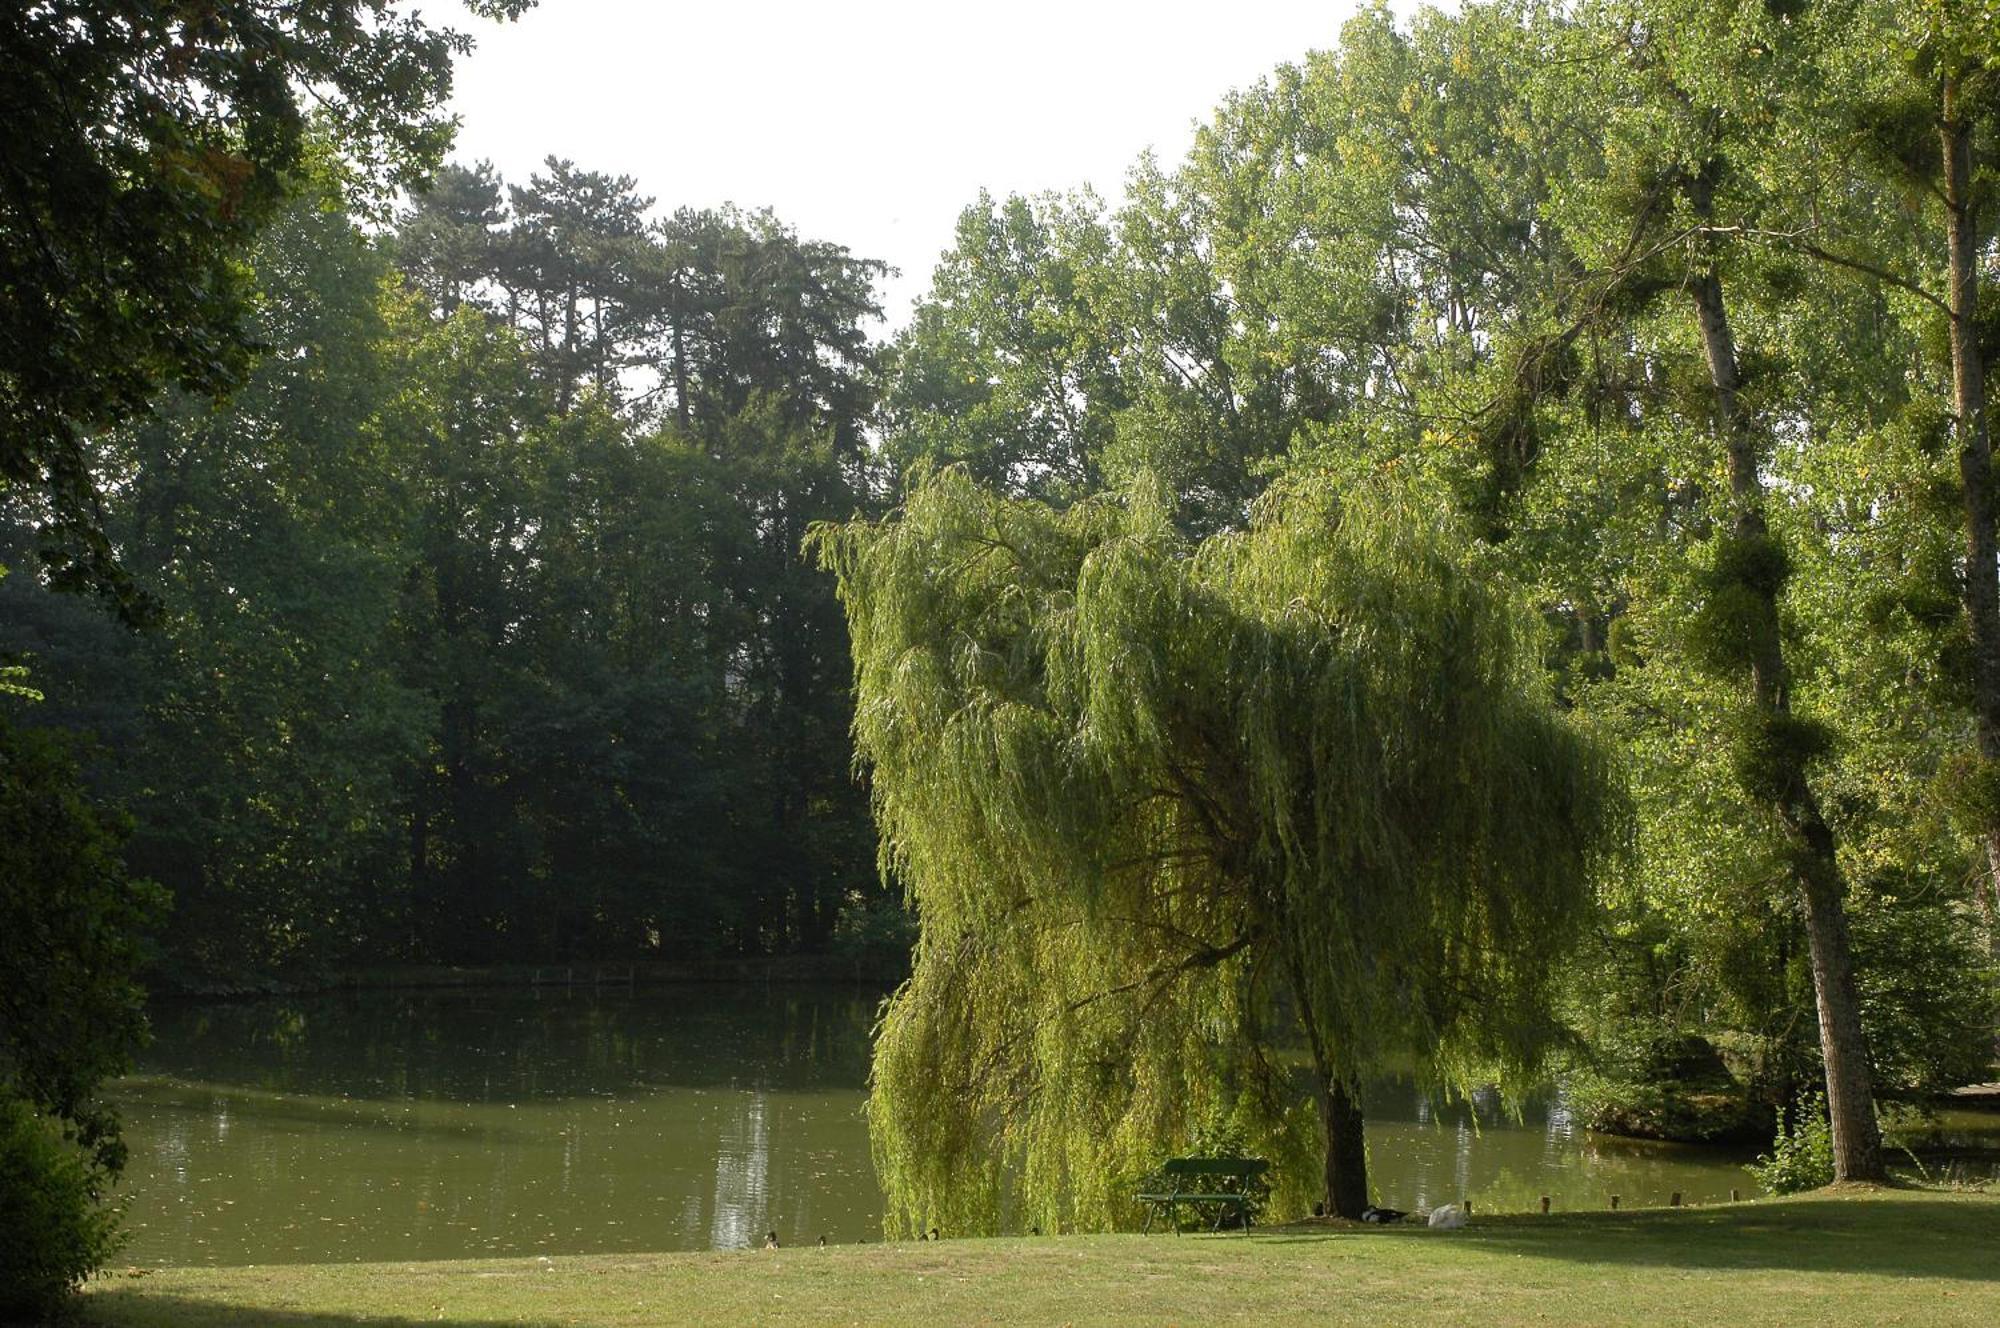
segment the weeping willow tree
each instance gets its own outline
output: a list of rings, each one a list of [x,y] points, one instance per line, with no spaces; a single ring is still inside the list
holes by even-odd
[[[923,476],[891,519],[820,527],[812,538],[847,607],[857,673],[857,758],[870,769],[885,870],[906,883],[922,923],[912,978],[887,1003],[875,1050],[868,1118],[892,1234],[939,1225],[955,1230],[1102,1228],[1130,1218],[1130,1181],[1161,1157],[1217,1130],[1280,1159],[1280,1200],[1356,1217],[1369,1201],[1357,1081],[1387,1058],[1412,1059],[1435,1084],[1465,1086],[1476,1072],[1533,1065],[1555,1036],[1547,998],[1553,964],[1588,911],[1592,878],[1620,838],[1623,812],[1604,750],[1555,711],[1542,678],[1535,621],[1470,565],[1441,522],[1392,488],[1344,496],[1311,479],[1275,488],[1245,531],[1192,544],[1177,533],[1165,498],[1143,488],[1059,510],[985,493],[960,471]]]

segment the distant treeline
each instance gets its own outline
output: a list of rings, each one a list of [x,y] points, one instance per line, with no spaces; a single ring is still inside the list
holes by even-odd
[[[860,443],[875,404],[873,264],[798,237],[767,214],[686,211],[653,223],[631,183],[553,163],[525,187],[505,191],[488,171],[449,169],[390,236],[371,239],[329,188],[310,188],[257,244],[259,367],[227,403],[175,396],[145,423],[99,435],[91,445],[112,546],[155,609],[152,628],[134,634],[88,600],[50,593],[31,570],[62,561],[28,491],[13,491],[0,546],[0,653],[26,663],[47,700],[20,718],[84,734],[96,795],[129,816],[128,867],[173,892],[163,958],[168,974],[210,978],[383,961],[500,961],[778,954],[901,942],[900,912],[878,885],[865,794],[850,772],[847,642],[831,586],[799,553],[808,522],[871,509],[886,488]]]

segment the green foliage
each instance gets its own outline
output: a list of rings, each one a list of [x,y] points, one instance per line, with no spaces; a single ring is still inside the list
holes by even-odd
[[[1577,1121],[1590,1130],[1627,1137],[1704,1144],[1745,1144],[1769,1138],[1772,1113],[1733,1081],[1692,1086],[1654,1072],[1630,1078],[1605,1078],[1582,1069],[1564,1078],[1565,1097]]]
[[[1713,564],[1708,575],[1711,586],[1731,584],[1746,586],[1772,598],[1779,595],[1791,573],[1790,561],[1782,545],[1769,534],[1733,533],[1717,541]]]
[[[1868,883],[1874,888],[1854,892],[1850,913],[1864,1017],[1869,1036],[1876,1089],[1881,1098],[1919,1104],[1959,1086],[1990,1078],[1994,1060],[1994,1029],[2000,1026],[2000,975],[1968,908],[1952,902],[1941,881],[1886,878]],[[1972,864],[1954,865],[1960,878]]]
[[[1699,665],[1726,673],[1747,672],[1755,662],[1768,657],[1775,646],[1778,624],[1770,605],[1781,594],[1791,571],[1789,559],[1781,543],[1769,534],[1733,533],[1716,538],[1712,563],[1700,570],[1701,605],[1687,625],[1688,654]]]
[[[104,1173],[115,1173],[125,1157],[114,1111],[96,1096],[100,1083],[124,1071],[145,1034],[143,993],[136,980],[145,955],[145,936],[163,914],[166,900],[157,887],[129,879],[120,860],[117,829],[86,794],[71,755],[57,738],[0,716],[0,965],[10,977],[0,988],[0,1096],[17,1097],[61,1123]]]
[[[889,892],[851,900],[840,912],[831,937],[832,950],[854,960],[869,972],[898,973],[906,968],[918,934],[917,922],[900,899]]]
[[[1940,765],[1931,785],[1933,793],[1955,826],[1967,836],[1976,836],[2000,819],[2000,762],[1986,757],[1975,750],[1962,750],[1948,756]]]
[[[1641,897],[1606,910],[1599,927],[1577,954],[1565,1012],[1581,1039],[1565,1056],[1560,1081],[1571,1113],[1587,1128],[1628,1135],[1688,1141],[1758,1142],[1771,1134],[1771,1097],[1789,1097],[1788,1079],[1810,1072],[1810,1052],[1798,1043],[1799,1011],[1791,999],[1786,946],[1797,946],[1790,917],[1748,900],[1715,915],[1671,912],[1663,891],[1657,902]]]
[[[0,1279],[0,1323],[44,1323],[58,1319],[67,1307],[68,1296],[115,1253],[118,1243],[116,1210],[101,1203],[92,1164],[49,1123],[21,1099],[0,1091],[0,1248],[6,1249],[5,1277]]]
[[[588,398],[600,401],[635,425],[670,424],[675,432],[715,442],[734,419],[755,409],[776,415],[783,430],[829,436],[837,453],[851,459],[860,451],[862,425],[875,405],[877,347],[869,342],[865,324],[879,313],[873,286],[887,268],[834,244],[804,239],[768,211],[678,209],[671,217],[648,219],[653,200],[639,195],[634,178],[585,170],[553,156],[523,185],[507,186],[487,164],[445,167],[433,188],[417,196],[392,243],[397,264],[443,314],[469,307],[503,322],[519,336],[558,415],[567,416]]]
[[[102,1202],[126,1155],[115,1111],[97,1095],[102,1082],[128,1069],[131,1055],[145,1036],[143,994],[136,981],[146,936],[165,907],[161,891],[128,878],[119,861],[117,831],[86,796],[69,753],[47,733],[21,729],[0,715],[0,967],[8,976],[0,988],[0,1242],[6,1275],[0,1278],[0,1321],[39,1320],[112,1253],[117,1215]]]
[[[885,871],[906,883],[922,923],[915,974],[885,1012],[872,1081],[869,1120],[893,1229],[992,1230],[1009,1204],[1049,1229],[1105,1226],[1128,1214],[1117,1180],[1180,1148],[1202,1120],[1233,1118],[1260,1155],[1295,1159],[1310,1100],[1274,1058],[1293,1019],[1323,1077],[1349,1082],[1390,1054],[1414,1054],[1432,1077],[1460,1085],[1492,1065],[1532,1065],[1554,1036],[1545,1001],[1554,960],[1582,917],[1587,885],[1615,844],[1622,814],[1606,752],[1549,709],[1534,622],[1469,562],[1449,531],[1393,485],[1345,492],[1303,475],[1264,499],[1249,530],[1194,544],[1179,534],[1156,487],[1054,510],[993,496],[953,469],[921,478],[893,520],[818,528],[819,556],[838,576],[855,646],[857,751],[869,770]],[[1315,1188],[1294,1170],[1280,1181],[1294,1206]]]
[[[1781,1122],[1771,1151],[1745,1168],[1769,1193],[1784,1195],[1824,1187],[1835,1179],[1831,1132],[1823,1094],[1816,1094],[1801,1098]]]
[[[309,104],[358,197],[410,185],[435,164],[449,140],[451,60],[471,43],[388,0],[302,5],[236,0],[191,11],[124,0],[51,0],[15,15],[0,42],[10,85],[2,155],[10,165],[0,203],[0,485],[28,485],[50,505],[48,560],[62,583],[111,593],[132,616],[143,608],[99,522],[99,488],[83,451],[87,434],[142,414],[167,385],[210,396],[241,382],[253,348],[244,323],[254,299],[242,253],[291,192],[309,156]],[[492,17],[517,15],[533,0],[482,0],[473,8]]]
[[[1784,711],[1748,712],[1737,724],[1731,751],[1731,767],[1739,784],[1749,796],[1761,802],[1779,804],[1799,796],[1807,764],[1826,753],[1832,740],[1825,724]]]
[[[0,695],[20,700],[37,701],[44,699],[43,694],[26,684],[30,671],[24,666],[0,666]]]
[[[891,457],[905,466],[922,459],[938,464],[962,464],[981,481],[1003,491],[1065,502],[1100,488],[1104,457],[1128,392],[1116,366],[1121,334],[1110,313],[1113,239],[1098,201],[1087,195],[1075,199],[1011,197],[999,204],[984,196],[960,215],[954,246],[938,269],[932,289],[894,346],[885,411]]]
[[[153,631],[131,636],[29,574],[0,584],[0,652],[29,659],[49,698],[37,721],[98,736],[92,783],[133,817],[125,862],[175,892],[163,976],[201,988],[391,959],[478,962],[827,951],[844,910],[866,918],[880,900],[864,793],[851,778],[846,643],[832,587],[798,553],[808,522],[867,508],[872,477],[853,451],[873,392],[864,372],[870,265],[796,236],[767,216],[724,213],[677,218],[672,279],[700,288],[700,307],[687,306],[686,396],[655,410],[598,381],[598,345],[564,320],[510,319],[493,283],[508,279],[522,308],[563,308],[567,282],[603,290],[611,356],[671,351],[670,329],[621,312],[647,290],[609,283],[632,256],[630,186],[566,168],[533,180],[504,234],[442,242],[435,213],[396,249],[453,307],[427,306],[330,187],[315,188],[275,216],[250,251],[262,298],[248,332],[269,348],[227,405],[168,396],[148,420],[92,439],[91,466],[117,483],[102,517],[136,583],[160,605]],[[0,559],[30,566],[52,530],[26,495],[14,495]],[[867,942],[893,970],[896,932],[888,916]],[[479,214],[479,188],[455,176],[459,210]],[[500,266],[530,241],[546,267]]]
[[[1702,602],[1700,613],[1689,622],[1688,650],[1691,660],[1701,667],[1728,674],[1747,673],[1756,660],[1767,657],[1777,629],[1768,597],[1753,587],[1737,582],[1725,581],[1710,587]]]

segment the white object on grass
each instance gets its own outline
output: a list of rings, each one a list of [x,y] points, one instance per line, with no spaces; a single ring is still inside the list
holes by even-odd
[[[1446,1205],[1431,1210],[1427,1223],[1432,1230],[1454,1230],[1462,1228],[1466,1225],[1467,1217],[1463,1209],[1455,1205]]]

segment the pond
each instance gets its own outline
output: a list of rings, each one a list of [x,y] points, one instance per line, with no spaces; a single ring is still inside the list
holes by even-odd
[[[360,993],[249,1002],[165,1004],[154,1012],[156,1041],[116,1092],[127,1121],[128,1262],[167,1265],[406,1259],[744,1247],[776,1228],[787,1242],[880,1240],[881,1209],[862,1116],[868,1037],[879,994],[861,989],[774,985],[696,985],[612,990],[554,988]],[[1658,1203],[1678,1189],[1690,1203],[1754,1192],[1739,1155],[1706,1148],[1625,1141],[1574,1129],[1557,1101],[1530,1104],[1518,1121],[1490,1097],[1436,1110],[1409,1086],[1382,1082],[1367,1093],[1372,1181],[1381,1203],[1413,1209],[1466,1196],[1489,1211],[1530,1210],[1545,1193],[1562,1209]]]

